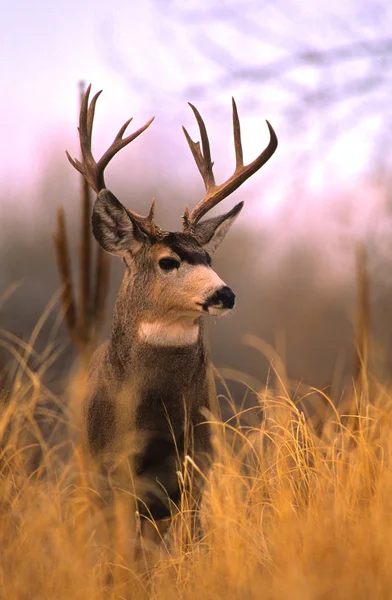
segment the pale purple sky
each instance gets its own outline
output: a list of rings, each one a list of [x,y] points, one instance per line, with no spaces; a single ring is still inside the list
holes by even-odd
[[[136,166],[155,170],[169,177],[175,160],[177,176],[197,181],[198,177],[180,128],[183,123],[195,139],[197,131],[182,90],[196,83],[207,91],[202,100],[195,100],[206,119],[213,149],[218,179],[230,175],[233,163],[230,115],[230,95],[237,98],[242,123],[245,158],[251,160],[267,141],[267,132],[263,119],[268,118],[276,128],[280,142],[279,151],[259,179],[256,187],[249,181],[247,193],[252,194],[267,182],[281,183],[291,167],[290,159],[304,145],[300,130],[295,141],[290,136],[282,119],[274,88],[266,82],[259,114],[247,112],[247,99],[252,83],[234,82],[230,89],[218,89],[212,85],[223,73],[221,67],[198,52],[191,38],[191,29],[164,17],[165,3],[152,0],[54,0],[17,0],[2,4],[0,25],[1,86],[0,105],[0,184],[16,190],[40,181],[50,161],[63,165],[65,147],[74,155],[78,153],[76,134],[77,112],[76,88],[80,78],[93,83],[93,91],[104,90],[97,109],[96,145],[98,154],[125,120],[133,115],[135,128],[155,114],[156,121],[137,149]],[[213,29],[214,40],[234,43],[243,64],[251,66],[261,59],[266,63],[279,57],[279,50],[250,36],[247,47],[223,23]],[[347,139],[330,160],[345,166],[336,177],[348,182],[358,170],[364,154],[365,139]],[[313,173],[315,189],[325,186],[322,164]],[[307,17],[310,23],[320,18],[320,11],[309,1]],[[299,40],[304,34],[314,41],[311,30],[298,31],[300,20],[292,25]],[[349,17],[351,3],[335,2],[337,16],[343,9]]]

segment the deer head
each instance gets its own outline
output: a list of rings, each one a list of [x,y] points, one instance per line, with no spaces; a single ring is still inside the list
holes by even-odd
[[[123,259],[149,321],[168,320],[175,322],[182,319],[189,319],[193,322],[201,315],[221,315],[234,307],[235,294],[220,278],[211,267],[211,257],[224,238],[243,206],[243,201],[225,214],[201,221],[202,217],[237,188],[267,162],[277,148],[277,137],[271,125],[267,122],[271,138],[266,149],[249,165],[243,165],[243,159],[239,120],[236,105],[233,98],[233,124],[236,167],[232,177],[218,186],[215,182],[209,142],[205,125],[197,109],[191,105],[200,130],[201,144],[193,142],[184,128],[185,135],[206,188],[206,195],[191,212],[185,207],[182,232],[166,232],[159,228],[154,222],[154,200],[146,217],[142,216],[124,207],[105,185],[104,170],[109,162],[117,152],[136,138],[151,125],[153,118],[132,134],[123,137],[131,119],[122,126],[112,144],[99,160],[95,161],[91,148],[93,122],[96,103],[101,92],[96,93],[89,105],[90,85],[85,93],[80,112],[79,133],[82,156],[82,162],[67,155],[71,163],[85,178],[97,194],[92,217],[92,227],[95,238],[106,251]]]

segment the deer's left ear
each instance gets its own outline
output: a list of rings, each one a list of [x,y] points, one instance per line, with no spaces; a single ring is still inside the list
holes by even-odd
[[[194,232],[195,237],[207,252],[211,254],[215,251],[223,240],[233,223],[243,207],[244,203],[240,201],[232,210],[225,214],[202,221],[196,225]]]

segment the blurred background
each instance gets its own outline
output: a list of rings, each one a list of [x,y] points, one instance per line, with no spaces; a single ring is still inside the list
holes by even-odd
[[[149,130],[117,156],[107,171],[107,185],[125,205],[144,214],[153,196],[157,199],[157,221],[163,229],[179,230],[184,205],[195,205],[204,194],[203,185],[180,127],[184,124],[194,140],[199,136],[188,102],[196,104],[207,124],[218,183],[228,178],[234,167],[230,97],[235,96],[240,115],[245,159],[249,163],[268,142],[267,118],[278,133],[279,149],[270,161],[216,210],[222,213],[244,199],[245,209],[216,255],[215,268],[237,295],[237,307],[229,317],[208,324],[208,336],[214,362],[218,368],[236,369],[236,377],[254,385],[263,385],[268,377],[269,362],[243,343],[243,335],[252,333],[279,350],[291,379],[322,388],[336,378],[342,385],[353,376],[357,295],[356,255],[359,244],[366,249],[373,372],[382,380],[389,379],[392,329],[392,160],[390,148],[392,131],[392,5],[385,0],[338,1],[274,0],[259,2],[252,0],[137,0],[66,0],[32,2],[17,0],[2,6],[0,25],[0,132],[0,327],[26,340],[50,301],[55,303],[35,346],[42,351],[59,320],[58,276],[52,238],[58,204],[65,208],[74,269],[79,242],[80,200],[80,177],[66,160],[65,149],[77,157],[78,81],[92,82],[93,92],[103,89],[96,112],[93,150],[100,157],[125,119],[134,116],[131,128],[136,129],[153,115],[157,118]],[[69,366],[73,353],[62,323],[57,334],[61,351],[52,369],[52,381]],[[111,312],[122,273],[122,264],[111,257],[110,299],[102,338],[110,331]],[[12,358],[8,348],[1,353],[3,364]]]

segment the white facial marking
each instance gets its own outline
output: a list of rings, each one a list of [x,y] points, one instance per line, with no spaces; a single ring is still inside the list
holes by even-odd
[[[201,294],[206,298],[225,285],[225,284],[215,271],[210,267],[199,265],[201,266],[191,267],[192,279],[195,283],[195,287],[199,287]]]
[[[161,321],[148,322],[144,321],[140,323],[138,331],[139,339],[146,343],[157,346],[185,346],[197,343],[199,332],[199,325],[191,321],[186,321],[179,321],[172,323]]]
[[[200,295],[196,302],[199,306],[204,304],[215,292],[226,285],[225,283],[212,268],[201,265],[202,266],[193,267],[193,278],[198,281],[198,287],[200,291]],[[217,316],[221,316],[230,309],[208,306],[208,309],[200,309],[204,315]]]

